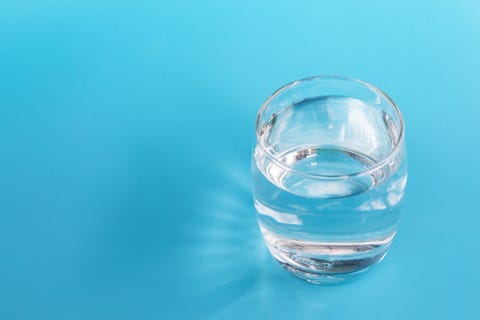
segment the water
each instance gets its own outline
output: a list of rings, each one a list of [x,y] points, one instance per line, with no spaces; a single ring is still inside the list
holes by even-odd
[[[389,121],[389,117],[358,100],[341,97],[331,96],[301,101],[286,107],[264,124],[260,139],[265,147],[256,146],[253,158],[254,199],[260,227],[267,245],[272,254],[284,267],[298,276],[314,283],[336,283],[349,280],[362,273],[375,263],[383,259],[396,232],[407,176],[402,146],[396,149],[398,155],[387,162],[380,163],[393,149],[398,129]],[[266,155],[265,149],[276,156],[277,161]],[[365,174],[355,174],[370,168]]]

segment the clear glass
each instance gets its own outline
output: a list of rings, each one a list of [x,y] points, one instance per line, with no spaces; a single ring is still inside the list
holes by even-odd
[[[256,144],[252,159],[253,183],[253,194],[259,225],[266,243],[272,255],[283,267],[297,276],[310,282],[322,284],[335,284],[353,279],[383,259],[396,233],[407,177],[407,168],[403,118],[395,103],[381,90],[367,83],[354,79],[331,76],[318,76],[293,82],[277,90],[263,105],[258,113],[256,125]]]

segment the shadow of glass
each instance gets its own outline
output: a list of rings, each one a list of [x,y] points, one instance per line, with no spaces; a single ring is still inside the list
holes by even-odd
[[[249,168],[245,166],[245,162],[222,157],[222,164],[218,164],[217,179],[206,189],[202,193],[196,212],[194,221],[190,221],[186,236],[191,240],[185,248],[184,254],[196,263],[190,273],[194,305],[199,313],[214,314],[250,294],[254,292],[260,280],[263,261],[269,258],[258,229],[250,191]]]

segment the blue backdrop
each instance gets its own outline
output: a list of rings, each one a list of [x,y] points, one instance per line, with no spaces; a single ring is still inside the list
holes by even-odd
[[[373,318],[400,319],[479,319],[478,295],[480,259],[477,233],[480,217],[478,206],[480,111],[480,2],[473,1],[92,1],[0,1],[0,319],[362,319]],[[398,103],[405,117],[410,171],[406,205],[399,232],[387,259],[357,282],[333,287],[314,286],[288,275],[269,255],[260,238],[250,193],[249,160],[254,134],[254,117],[262,102],[277,88],[292,80],[318,74],[333,74],[359,78],[381,87]]]

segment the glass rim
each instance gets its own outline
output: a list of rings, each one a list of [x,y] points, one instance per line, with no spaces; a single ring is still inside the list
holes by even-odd
[[[377,87],[364,81],[351,77],[328,75],[317,75],[293,81],[284,85],[271,94],[262,105],[257,114],[255,126],[256,130],[256,140],[257,144],[265,155],[278,166],[293,173],[313,179],[344,179],[367,175],[382,168],[395,158],[402,148],[405,128],[402,114],[396,103],[383,91]],[[399,119],[400,131],[395,145],[393,149],[379,161],[372,165],[362,170],[346,174],[332,175],[307,173],[296,169],[289,165],[279,160],[276,156],[266,149],[260,138],[261,125],[261,117],[266,109],[270,104],[279,94],[300,84],[318,80],[338,80],[351,82],[359,84],[378,94],[387,100],[393,108]]]

